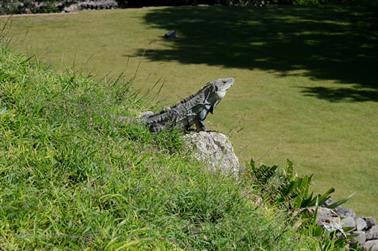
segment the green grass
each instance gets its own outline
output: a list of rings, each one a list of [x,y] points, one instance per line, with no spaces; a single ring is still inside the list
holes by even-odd
[[[333,185],[336,189],[338,198],[356,193],[352,200],[347,204],[361,214],[377,216],[378,200],[378,143],[377,45],[377,21],[375,13],[364,9],[344,7],[325,6],[314,9],[310,8],[274,7],[257,9],[188,7],[172,8],[151,8],[89,12],[82,12],[77,14],[24,17],[13,17],[10,33],[12,38],[11,47],[53,65],[56,69],[74,68],[100,77],[110,73],[117,74],[123,71],[129,78],[137,72],[134,85],[144,91],[149,89],[160,79],[164,85],[157,99],[164,105],[171,104],[195,91],[207,81],[217,78],[231,76],[236,78],[236,83],[212,116],[208,118],[208,127],[229,134],[237,152],[243,162],[253,158],[258,161],[283,164],[289,157],[294,163],[299,173],[314,174],[314,186],[317,191],[322,191]],[[170,28],[178,31],[178,39],[166,42],[160,37]]]
[[[210,174],[198,163],[193,161],[183,147],[180,137],[174,133],[165,133],[153,135],[145,128],[137,125],[120,123],[117,117],[121,115],[135,115],[141,108],[140,98],[130,88],[129,83],[112,81],[98,82],[74,73],[57,74],[43,66],[31,62],[30,58],[15,55],[0,47],[0,241],[2,250],[152,250],[176,250],[180,249],[197,250],[315,250],[317,244],[314,240],[294,232],[287,224],[284,213],[272,208],[257,207],[247,195],[252,193],[251,184],[243,185],[230,178]]]

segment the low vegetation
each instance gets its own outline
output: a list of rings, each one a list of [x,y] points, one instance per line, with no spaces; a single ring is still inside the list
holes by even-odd
[[[62,72],[72,67],[79,71],[94,75],[100,78],[110,73],[117,75],[124,72],[127,77],[136,75],[134,86],[145,93],[160,79],[161,92],[154,98],[160,102],[159,108],[173,104],[197,90],[207,81],[223,77],[234,77],[237,81],[215,112],[206,121],[208,128],[226,133],[230,138],[242,163],[249,162],[250,158],[270,164],[284,165],[287,158],[293,160],[300,175],[313,174],[314,191],[323,192],[329,187],[336,187],[336,199],[356,194],[347,205],[361,215],[371,215],[377,217],[378,197],[378,173],[375,169],[378,165],[378,127],[377,56],[377,16],[369,9],[340,6],[328,6],[315,8],[283,7],[251,8],[191,7],[148,8],[121,10],[83,12],[72,15],[55,15],[1,18],[0,22],[9,20],[10,47],[29,56],[34,56]],[[169,30],[177,30],[177,40],[163,40],[162,35]]]
[[[253,249],[280,250],[316,249],[316,241],[312,238],[304,236],[289,227],[283,210],[256,206],[248,194],[253,193],[253,186],[239,183],[230,178],[209,174],[185,152],[178,133],[170,132],[154,135],[145,128],[134,124],[119,123],[117,119],[118,115],[131,116],[138,112],[143,102],[131,88],[129,83],[106,79],[101,83],[73,73],[57,74],[23,56],[17,56],[0,47],[0,236],[1,249],[8,250],[62,249],[73,250],[93,249],[110,250],[137,249],[202,249],[249,250]]]

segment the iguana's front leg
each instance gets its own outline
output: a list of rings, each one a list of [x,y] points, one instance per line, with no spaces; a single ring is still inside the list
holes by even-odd
[[[208,113],[207,109],[203,109],[198,115],[195,121],[195,125],[196,125],[197,132],[202,131],[207,131],[206,127],[205,126],[204,122],[206,118]]]
[[[198,119],[195,120],[196,130],[198,132],[203,131],[207,131],[206,127],[205,126],[204,121],[202,121]]]

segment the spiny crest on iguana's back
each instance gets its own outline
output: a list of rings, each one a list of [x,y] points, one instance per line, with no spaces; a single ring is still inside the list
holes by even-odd
[[[194,94],[182,100],[177,104],[169,108],[175,108],[180,105],[186,103],[194,98],[198,98],[201,97],[200,94],[207,94],[212,91],[213,91],[214,87],[212,83],[210,82],[209,82],[202,88]],[[207,89],[209,89],[208,91],[204,91]]]
[[[170,107],[169,108],[169,109],[173,109],[183,104],[188,102],[189,101],[194,98],[198,98],[201,97],[200,94],[201,93],[206,89],[210,87],[211,87],[211,91],[213,88],[212,82],[211,84],[210,82],[207,84],[194,94],[182,100],[178,103]],[[166,109],[154,114],[153,114],[147,117],[151,117],[164,114],[168,111]]]
[[[157,132],[169,128],[177,127],[188,131],[190,127],[195,124],[198,131],[206,130],[204,123],[204,121],[209,113],[213,113],[214,109],[217,105],[224,97],[228,89],[234,84],[234,78],[224,78],[211,81],[194,94],[184,99],[175,105],[152,115],[142,117],[142,121],[149,126],[151,132]]]

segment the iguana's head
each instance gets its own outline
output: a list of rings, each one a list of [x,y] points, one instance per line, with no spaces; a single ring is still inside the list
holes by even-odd
[[[234,82],[234,78],[222,78],[224,79],[220,79],[212,81],[211,80],[211,84],[215,87],[216,96],[217,95],[219,99],[223,99],[226,94],[227,90],[232,86]]]

